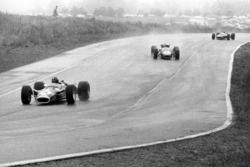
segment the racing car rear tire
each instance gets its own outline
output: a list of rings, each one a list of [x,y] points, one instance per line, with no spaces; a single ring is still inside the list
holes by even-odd
[[[90,95],[90,84],[86,81],[83,81],[79,82],[77,91],[79,100],[81,101],[85,101],[89,99]]]
[[[173,48],[174,54],[174,56],[175,60],[179,60],[180,58],[180,52],[179,47],[175,47]]]
[[[235,40],[235,33],[231,33],[231,39],[234,40]]]
[[[212,40],[215,40],[216,35],[214,34],[216,33],[212,33]]]
[[[22,87],[21,92],[21,100],[23,105],[29,105],[31,101],[32,97],[32,88],[30,86],[26,85]]]
[[[230,40],[231,37],[229,33],[227,36],[227,40]]]
[[[65,90],[66,96],[66,100],[69,105],[71,105],[75,104],[76,96],[76,86],[74,85],[68,85]]]
[[[153,59],[157,59],[159,51],[158,50],[156,46],[152,46],[151,49],[151,54],[153,57]]]
[[[35,82],[34,85],[33,89],[34,87],[34,90],[39,90],[37,91],[44,89],[44,82],[38,81],[40,82]],[[34,91],[34,95],[36,96],[37,94],[38,93]]]

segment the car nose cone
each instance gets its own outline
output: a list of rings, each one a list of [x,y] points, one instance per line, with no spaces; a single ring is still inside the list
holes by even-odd
[[[41,98],[37,98],[37,101],[40,103],[49,103],[50,102],[49,98],[43,97],[39,97]]]
[[[50,102],[50,97],[48,97],[45,93],[42,93],[38,94],[38,95],[36,99],[38,103],[45,104]]]
[[[171,55],[171,52],[169,51],[164,51],[163,54],[166,55]]]

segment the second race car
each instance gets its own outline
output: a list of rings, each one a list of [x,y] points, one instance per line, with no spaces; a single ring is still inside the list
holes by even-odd
[[[43,82],[35,82],[33,88],[30,87],[32,86],[26,85],[22,86],[21,93],[21,100],[23,105],[28,105],[31,103],[32,97],[33,96],[37,104],[49,104],[66,102],[69,104],[75,104],[77,94],[80,101],[85,101],[89,99],[90,95],[90,86],[88,82],[87,81],[83,81],[79,82],[77,87],[73,84],[68,84],[62,80],[63,81],[59,81],[59,79],[55,77],[53,78],[52,79],[52,83],[48,84],[46,84]]]
[[[231,33],[230,35],[230,33],[222,32],[218,32],[216,33],[212,33],[212,40],[216,40],[214,39],[221,40],[231,40],[229,39],[234,40],[235,40],[235,33]]]
[[[160,49],[157,48],[157,46],[152,46],[151,49],[151,54],[153,58],[153,59],[157,59],[158,57],[162,59],[170,60],[174,58],[175,60],[179,60],[180,58],[180,52],[179,47],[176,46],[172,47],[171,48],[170,44],[161,44]]]

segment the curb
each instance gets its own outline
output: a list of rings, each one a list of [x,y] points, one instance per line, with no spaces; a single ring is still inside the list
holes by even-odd
[[[119,151],[123,151],[133,149],[146,147],[160,144],[164,144],[183,140],[196,138],[199,137],[208,135],[225,129],[231,125],[232,123],[233,115],[233,111],[231,102],[230,97],[231,82],[232,72],[233,68],[234,56],[237,50],[248,42],[245,42],[237,47],[233,52],[231,55],[228,74],[226,91],[225,95],[226,99],[227,113],[227,119],[225,123],[221,126],[212,130],[209,131],[196,134],[178,138],[166,140],[164,141],[160,141],[149,143],[120,147],[105,149],[98,150],[86,152],[78,153],[63,155],[37,159],[20,161],[8,163],[0,164],[0,167],[27,165],[29,165],[37,163],[42,163],[52,161],[62,160],[74,158],[78,158],[80,157],[93,155],[105,153],[109,153]]]

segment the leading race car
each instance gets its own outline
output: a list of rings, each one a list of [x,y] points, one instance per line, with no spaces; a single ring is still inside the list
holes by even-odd
[[[234,40],[235,40],[235,33],[231,33],[230,35],[230,33],[222,32],[218,32],[216,33],[212,33],[212,40],[216,40],[214,39],[221,40],[231,40],[229,39]]]
[[[152,46],[151,49],[151,54],[153,58],[153,59],[157,59],[159,57],[162,59],[170,60],[174,58],[175,60],[179,60],[180,58],[180,52],[179,47],[176,46],[172,47],[171,48],[170,44],[161,44],[160,50],[159,48],[158,50],[157,46]]]
[[[79,82],[77,87],[73,84],[67,84],[67,83],[63,81],[59,81],[58,78],[54,77],[53,79],[52,77],[52,83],[48,85],[43,82],[35,82],[35,83],[32,89],[31,86],[27,85],[22,86],[21,93],[21,100],[23,105],[29,105],[31,102],[32,96],[33,96],[37,104],[49,104],[66,102],[69,104],[75,104],[77,94],[80,101],[84,101],[89,99],[90,93],[90,86],[88,82],[84,81]]]

